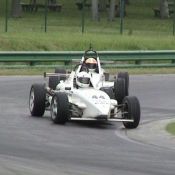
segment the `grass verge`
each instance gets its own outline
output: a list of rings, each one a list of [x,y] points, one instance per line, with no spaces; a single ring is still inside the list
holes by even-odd
[[[168,124],[166,128],[167,131],[171,134],[175,135],[175,122]]]
[[[112,74],[117,74],[115,73],[123,71],[125,72],[127,71],[128,73],[132,75],[132,74],[136,75],[147,74],[173,74],[175,73],[175,69],[173,68],[137,68],[119,69],[115,68],[117,69],[105,69],[106,71]],[[6,69],[1,68],[0,71],[0,76],[4,76],[23,75],[43,75],[44,72],[54,72],[54,69],[52,68],[39,68],[33,67],[35,68],[24,68],[16,69],[18,68]]]
[[[160,36],[162,37],[154,36],[132,36],[124,35],[124,36],[109,34],[99,34],[93,33],[89,34],[85,33],[83,35],[77,32],[72,33],[66,32],[55,33],[49,34],[37,33],[39,32],[31,33],[25,33],[21,32],[20,34],[16,33],[0,34],[0,43],[1,41],[0,51],[57,51],[63,51],[78,50],[83,51],[89,48],[90,43],[95,50],[175,50],[175,39],[171,36]]]

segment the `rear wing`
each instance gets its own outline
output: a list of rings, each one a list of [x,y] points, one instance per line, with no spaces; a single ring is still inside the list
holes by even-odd
[[[97,59],[97,57],[99,57],[97,52],[93,50],[89,49],[91,50],[86,50],[84,54],[84,56],[85,58],[90,56]]]
[[[45,77],[43,78],[54,76],[62,76],[66,77],[66,78],[70,76],[70,73],[65,74],[59,73],[48,73],[44,72],[43,76]]]

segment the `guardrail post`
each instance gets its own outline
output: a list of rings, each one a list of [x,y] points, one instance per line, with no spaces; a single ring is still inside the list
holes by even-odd
[[[140,65],[142,61],[140,60],[136,60],[135,63],[136,65]]]
[[[64,65],[66,66],[70,64],[72,62],[70,61],[64,61]]]
[[[36,64],[32,61],[30,61],[29,64],[31,67],[35,65]]]
[[[171,63],[174,64],[175,64],[175,59],[172,59]]]

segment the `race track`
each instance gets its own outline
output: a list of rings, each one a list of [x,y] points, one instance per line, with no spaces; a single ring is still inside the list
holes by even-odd
[[[168,142],[166,143],[167,147],[161,144],[165,141],[162,135],[162,140],[158,140],[160,144],[156,144],[148,141],[153,137],[149,130],[154,130],[154,126],[161,120],[175,117],[175,75],[146,75],[144,76],[130,76],[130,94],[138,97],[141,103],[142,113],[141,123],[138,129],[131,131],[126,131],[123,127],[121,123],[107,123],[87,122],[70,122],[63,126],[53,124],[48,111],[43,118],[34,118],[30,116],[28,108],[28,99],[30,87],[32,83],[44,82],[42,77],[0,77],[0,174],[7,175],[21,174],[30,175],[98,175],[96,174],[105,175],[175,175],[175,150],[172,146],[168,147]],[[148,123],[150,127],[145,127]],[[174,142],[175,146],[175,139],[173,136]],[[144,134],[146,139],[144,141]]]

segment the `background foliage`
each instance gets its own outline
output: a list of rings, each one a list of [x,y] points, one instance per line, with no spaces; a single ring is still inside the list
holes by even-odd
[[[100,21],[98,22],[92,21],[90,9],[86,8],[85,13],[85,33],[81,34],[81,16],[82,12],[78,10],[74,0],[59,0],[59,3],[63,4],[62,12],[55,12],[49,11],[48,16],[48,22],[47,33],[44,32],[44,9],[41,9],[37,12],[23,12],[22,17],[20,18],[11,18],[9,13],[8,29],[8,33],[5,33],[5,0],[1,0],[0,3],[0,41],[1,43],[0,50],[83,50],[88,47],[91,42],[95,48],[99,50],[144,50],[171,49],[175,49],[175,43],[173,34],[173,15],[168,19],[161,19],[154,16],[153,8],[159,5],[159,0],[130,0],[131,4],[126,6],[126,15],[124,21],[124,34],[120,36],[120,18],[116,16],[115,21],[109,22],[108,19],[107,11],[100,12]],[[37,0],[42,3],[44,0]],[[20,0],[24,2],[29,0]],[[11,7],[9,3],[9,11]]]

